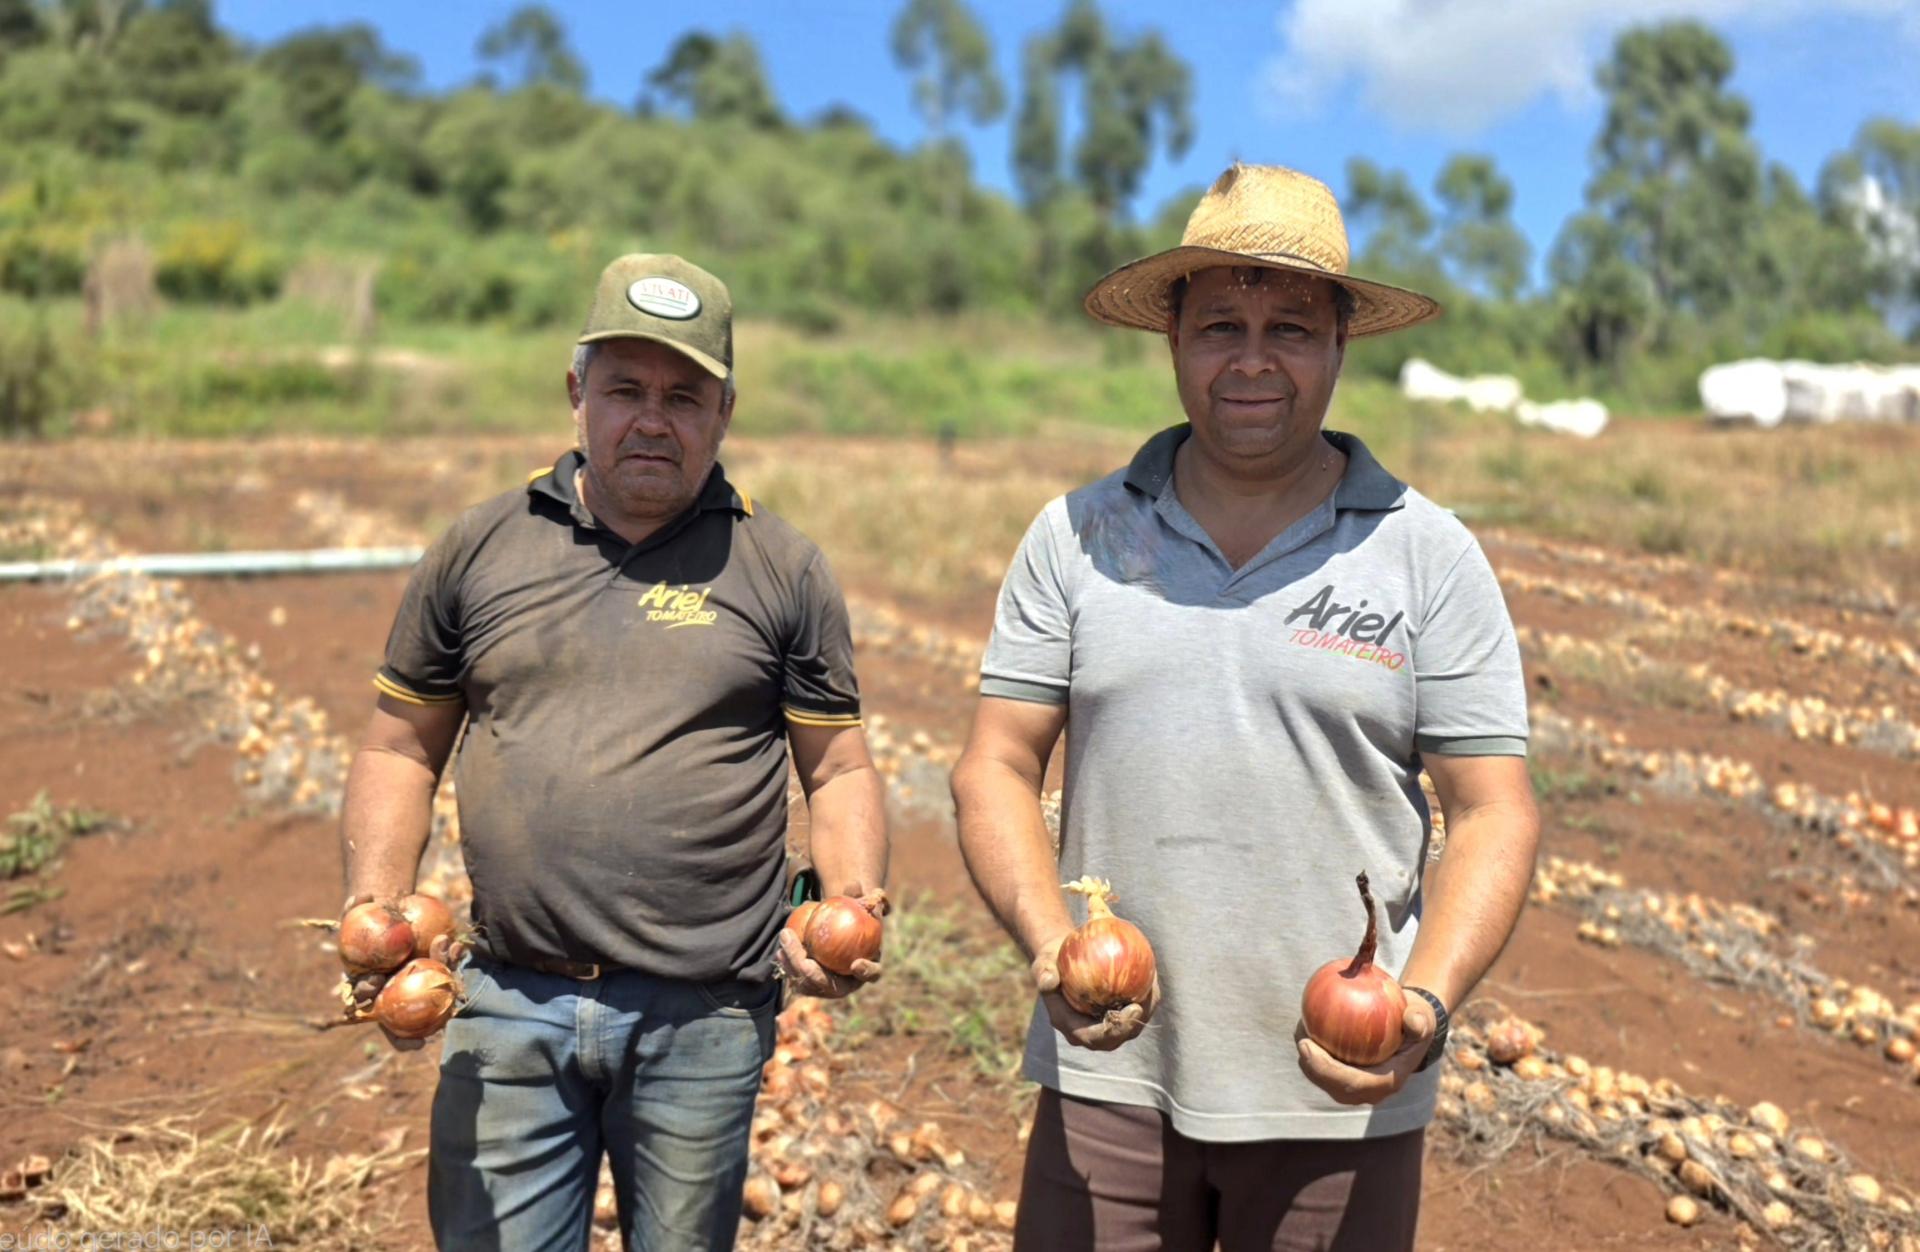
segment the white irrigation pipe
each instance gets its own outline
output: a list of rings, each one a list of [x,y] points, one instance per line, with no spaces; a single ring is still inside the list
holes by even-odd
[[[55,560],[0,563],[0,582],[37,581],[82,578],[100,574],[137,573],[161,577],[230,576],[374,571],[409,567],[419,561],[424,549],[416,546],[377,548],[136,555],[100,560]]]

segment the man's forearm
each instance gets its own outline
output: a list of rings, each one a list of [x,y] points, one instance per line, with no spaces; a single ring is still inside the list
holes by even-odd
[[[877,770],[870,765],[842,772],[817,788],[809,798],[810,854],[826,895],[844,894],[855,884],[867,892],[883,887],[889,862],[884,802],[884,783]]]
[[[1400,981],[1424,988],[1439,996],[1450,1009],[1459,1005],[1500,955],[1515,926],[1531,884],[1538,834],[1537,819],[1530,805],[1490,804],[1475,809],[1449,824],[1447,846],[1429,878],[1419,934]]]
[[[1059,887],[1059,871],[1035,786],[1007,764],[987,757],[961,761],[952,778],[961,851],[974,883],[996,917],[1030,958],[1044,945],[1074,926]]]
[[[343,807],[342,838],[348,899],[365,895],[381,898],[404,895],[414,891],[420,860],[430,832],[432,799],[438,778],[425,764],[395,752],[364,746],[355,756],[347,782]]]

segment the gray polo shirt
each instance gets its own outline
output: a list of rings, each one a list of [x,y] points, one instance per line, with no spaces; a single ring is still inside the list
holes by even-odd
[[[1007,574],[982,669],[981,694],[1068,705],[1060,867],[1063,882],[1088,873],[1114,881],[1117,913],[1143,927],[1160,960],[1163,1006],[1142,1035],[1111,1054],[1071,1048],[1036,1010],[1025,1055],[1028,1077],[1071,1096],[1162,1109],[1181,1133],[1205,1141],[1384,1136],[1419,1128],[1431,1118],[1437,1070],[1376,1108],[1341,1108],[1300,1074],[1293,1039],[1302,987],[1321,963],[1353,954],[1365,926],[1353,877],[1366,869],[1382,913],[1379,961],[1397,975],[1417,935],[1430,817],[1418,780],[1422,755],[1524,755],[1528,726],[1520,658],[1500,588],[1476,541],[1454,517],[1387,473],[1356,437],[1328,432],[1349,463],[1333,495],[1236,571],[1181,503],[1173,487],[1173,460],[1189,426],[1156,434],[1124,470],[1047,504],[1029,530]]]
[[[638,545],[599,525],[574,490],[581,454],[570,452],[527,484],[469,510],[432,547],[415,569],[395,620],[376,686],[390,697],[415,703],[464,702],[469,721],[454,770],[479,948],[498,959],[600,962],[688,980],[766,979],[783,910],[789,725],[850,726],[860,722],[849,625],[840,591],[816,546],[730,485],[717,464],[692,507]]]

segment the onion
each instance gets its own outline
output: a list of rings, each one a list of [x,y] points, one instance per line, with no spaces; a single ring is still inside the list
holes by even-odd
[[[1310,978],[1302,997],[1302,1016],[1308,1036],[1339,1061],[1362,1067],[1379,1065],[1400,1048],[1406,999],[1397,981],[1373,963],[1377,937],[1376,921],[1366,873],[1359,873],[1357,883],[1367,918],[1364,938],[1352,961],[1333,960],[1324,965]]]
[[[340,956],[349,973],[356,975],[393,972],[414,956],[414,934],[406,919],[392,901],[372,901],[355,906],[341,920],[337,940]]]
[[[788,916],[784,924],[785,929],[793,932],[804,946],[806,938],[806,929],[808,922],[819,906],[819,901],[805,901],[795,907]]]
[[[851,974],[855,963],[861,960],[877,960],[882,949],[882,923],[866,907],[851,897],[835,896],[820,902],[805,921],[805,943],[809,956],[827,970],[843,975]]]
[[[412,929],[414,941],[412,955],[417,958],[431,956],[434,941],[444,935],[451,941],[456,929],[455,919],[447,906],[435,897],[421,893],[416,893],[403,897],[398,903],[398,909]]]
[[[1108,905],[1114,894],[1107,880],[1085,877],[1063,887],[1087,897],[1088,920],[1063,941],[1056,956],[1061,992],[1071,1007],[1084,1015],[1095,1016],[1136,1003],[1144,1003],[1153,989],[1156,965],[1152,947],[1143,933],[1133,924],[1115,916]]]
[[[830,1218],[842,1205],[845,1195],[844,1189],[838,1181],[828,1180],[821,1183],[816,1194],[816,1212],[823,1218]]]
[[[1524,1024],[1513,1018],[1507,1018],[1491,1026],[1487,1032],[1487,1051],[1490,1058],[1497,1063],[1510,1065],[1531,1054],[1534,1046],[1533,1037]]]
[[[461,996],[460,982],[444,964],[428,958],[419,958],[411,961],[387,981],[375,999],[374,1016],[393,1036],[409,1039],[423,1039],[439,1031],[455,1013]]]

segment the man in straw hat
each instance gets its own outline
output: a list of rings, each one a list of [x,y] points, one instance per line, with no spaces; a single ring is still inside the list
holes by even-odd
[[[718,278],[676,256],[630,254],[606,266],[566,377],[578,445],[519,487],[467,511],[428,551],[407,585],[377,678],[378,705],[348,782],[343,823],[350,902],[413,891],[437,779],[457,740],[461,846],[473,883],[474,952],[464,971],[466,1004],[447,1026],[433,1111],[428,1207],[442,1249],[578,1249],[587,1246],[602,1153],[609,1157],[626,1247],[691,1252],[731,1248],[740,1218],[753,1105],[774,1040],[780,976],[811,996],[841,996],[879,975],[877,963],[854,961],[849,977],[824,970],[783,930],[789,759],[808,798],[811,858],[825,887],[883,913],[887,850],[882,785],[864,741],[846,606],[817,547],[730,482],[716,456],[734,410],[730,293]]]
[[[1507,942],[1530,881],[1538,828],[1524,757],[1528,728],[1518,647],[1491,567],[1461,523],[1387,472],[1355,436],[1322,430],[1348,339],[1409,327],[1440,312],[1430,298],[1347,274],[1348,246],[1337,203],[1324,184],[1288,169],[1235,165],[1200,200],[1179,247],[1120,268],[1093,287],[1084,306],[1097,320],[1166,335],[1186,421],[1149,439],[1125,469],[1048,504],[1030,528],[1003,583],[971,737],[953,776],[962,848],[979,890],[1030,958],[1039,999],[1026,1050],[1026,1073],[1044,1087],[1029,1144],[1016,1245],[1024,1249],[1411,1248],[1416,1225],[1424,1129],[1431,1117],[1448,1019]],[[1355,954],[1364,926],[1354,878],[1365,870],[1380,905],[1379,965],[1406,984],[1401,1047],[1380,1065],[1344,1064],[1301,1031],[1303,988],[1320,965]],[[1160,977],[1143,1001],[1087,1017],[1059,994],[1058,950],[1074,924],[1059,883],[1088,874],[1112,880],[1118,912],[1151,939]],[[1067,738],[1058,864],[1038,799],[1049,758],[1064,728]],[[1423,885],[1431,825],[1418,774],[1430,773],[1446,817],[1447,847]]]

